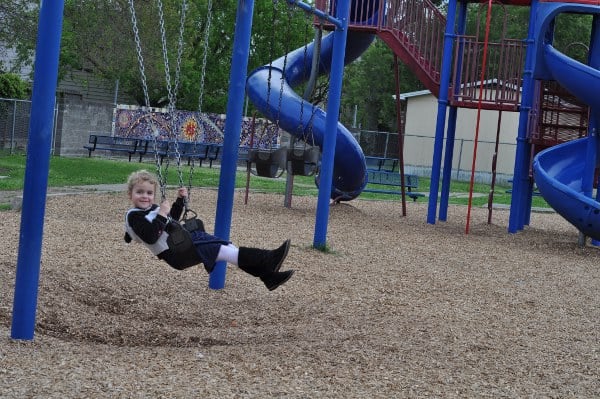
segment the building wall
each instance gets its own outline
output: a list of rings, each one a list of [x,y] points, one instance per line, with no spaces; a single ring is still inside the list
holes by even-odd
[[[410,165],[431,167],[436,126],[438,102],[434,95],[429,94],[410,97],[406,97],[407,104],[405,138],[405,164]],[[473,157],[474,142],[476,129],[477,109],[458,108],[456,135],[453,156],[453,170],[460,171],[470,170]],[[476,171],[490,173],[492,169],[492,160],[495,149],[495,145],[499,111],[482,110],[481,112],[476,161]],[[514,166],[519,113],[503,111],[501,115],[500,144],[498,153],[497,172],[503,174],[512,175]]]
[[[33,69],[29,67],[25,68],[15,71],[13,71],[14,67],[14,61],[16,57],[16,54],[14,49],[5,46],[4,43],[0,42],[0,69],[3,69],[8,72],[13,72],[17,73],[24,81],[29,81],[32,70]]]
[[[119,90],[119,86],[117,81],[108,81],[97,77],[89,72],[81,70],[69,71],[58,83],[57,92],[64,96],[68,96],[71,99],[78,99],[81,101],[85,101],[97,103],[134,103],[134,100],[126,96]]]
[[[63,98],[59,103],[57,118],[54,148],[54,154],[62,156],[80,156],[89,154],[83,147],[88,141],[90,132],[100,132],[101,134],[110,135],[112,130],[114,104],[104,103],[85,102],[75,99]]]

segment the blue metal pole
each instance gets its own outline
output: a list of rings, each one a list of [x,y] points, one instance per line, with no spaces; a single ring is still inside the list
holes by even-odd
[[[598,126],[599,110],[591,106],[588,130],[590,141],[588,144],[588,159],[585,166],[590,170],[587,176],[587,182],[585,176],[582,184],[584,188],[589,188],[589,196],[592,197],[593,193],[593,185],[594,171],[598,156],[598,152],[600,148],[600,139],[598,136]],[[588,64],[595,69],[600,69],[600,16],[594,14],[593,19],[588,60]],[[591,244],[595,246],[600,245],[600,240],[591,239]],[[600,190],[597,190],[596,199],[600,198]]]
[[[593,192],[593,183],[598,147],[598,137],[596,121],[598,110],[591,106],[588,133],[589,138],[587,147],[586,158],[586,167],[582,181],[582,187],[586,195],[592,198]],[[588,63],[592,68],[599,69],[600,65],[600,45],[597,41],[600,36],[600,18],[594,14],[593,19],[589,51],[588,59]]]
[[[288,4],[293,4],[297,6],[303,10],[314,15],[321,20],[323,20],[333,24],[334,25],[340,27],[342,23],[336,19],[332,17],[327,13],[318,9],[314,5],[308,4],[299,0],[287,0]]]
[[[237,9],[232,60],[224,136],[223,150],[215,222],[215,235],[226,240],[230,238],[230,233],[237,166],[238,150],[241,132],[247,73],[254,4],[254,0],[239,0]],[[225,284],[226,268],[226,262],[218,262],[209,279],[209,288],[214,289],[223,289]]]
[[[64,0],[47,0],[40,3],[40,9],[34,73],[34,81],[32,97],[32,110],[30,119],[20,232],[11,335],[13,339],[32,340],[34,335],[41,255],[45,209],[53,126],[55,97],[58,75],[58,65],[64,4]]]
[[[530,184],[529,180],[530,146],[527,139],[529,122],[529,114],[533,105],[535,84],[533,73],[535,66],[536,49],[538,40],[543,40],[543,38],[536,37],[536,31],[537,11],[539,7],[539,1],[533,0],[531,5],[525,62],[525,66],[523,74],[522,95],[520,109],[516,151],[515,156],[515,165],[513,175],[512,196],[510,210],[508,232],[513,233],[523,229],[528,213],[526,208],[530,208],[531,204]]]
[[[332,182],[337,129],[341,96],[341,92],[343,77],[345,50],[347,37],[350,0],[339,0],[337,4],[336,17],[343,24],[334,31],[330,85],[328,97],[326,121],[326,131],[324,135],[322,154],[322,166],[320,172],[320,180],[313,245],[316,249],[326,246],[326,240]]]
[[[442,174],[442,181],[439,202],[439,212],[438,219],[441,221],[447,221],[451,180],[451,176],[455,141],[457,120],[458,112],[458,108],[454,106],[450,106],[448,109],[448,115],[445,152]]]
[[[456,129],[458,108],[455,106],[450,106],[448,113],[447,132],[446,144],[442,180],[442,185],[440,194],[439,213],[439,221],[446,221],[449,204],[449,199],[451,180],[451,176],[455,143]],[[462,68],[464,45],[464,40],[461,40],[458,44],[456,75],[455,73],[453,91],[456,95],[459,91],[461,83],[462,85],[460,72]],[[466,28],[467,5],[466,1],[460,1],[460,5],[458,13],[457,24],[457,31],[460,35],[464,35]]]
[[[440,88],[438,102],[438,110],[436,124],[436,133],[434,141],[434,149],[432,163],[430,190],[428,209],[427,223],[435,224],[437,207],[439,184],[441,168],[444,137],[446,118],[446,110],[448,102],[448,93],[452,62],[452,53],[454,38],[454,29],[456,14],[456,0],[451,0],[448,5],[443,54],[442,69],[440,79]]]

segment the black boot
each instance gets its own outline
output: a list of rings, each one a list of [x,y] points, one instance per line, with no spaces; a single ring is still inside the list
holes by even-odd
[[[273,272],[278,272],[280,269],[284,261],[287,256],[291,242],[288,238],[281,246],[274,250],[269,251],[270,261],[273,266],[272,269]]]
[[[272,291],[279,287],[281,285],[288,281],[294,273],[294,270],[287,270],[289,271],[271,273],[268,275],[260,278],[268,289]]]
[[[238,258],[238,267],[253,276],[260,278],[269,290],[274,290],[288,280],[294,272],[293,270],[282,272],[278,272],[288,252],[290,244],[290,240],[286,240],[280,247],[274,250],[266,250],[254,248],[240,247]]]
[[[255,248],[239,247],[238,266],[243,270],[254,276],[259,277],[268,272],[278,272],[280,269],[288,253],[290,245],[290,241],[288,238],[279,248],[272,250],[267,250]]]

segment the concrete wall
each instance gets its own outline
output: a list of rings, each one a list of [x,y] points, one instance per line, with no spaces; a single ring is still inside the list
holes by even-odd
[[[113,112],[114,108],[113,104],[103,103],[83,102],[77,99],[69,99],[68,97],[63,99],[59,102],[54,149],[54,154],[62,156],[78,156],[89,154],[83,147],[88,141],[90,132],[101,132],[110,136],[112,130],[113,116]]]

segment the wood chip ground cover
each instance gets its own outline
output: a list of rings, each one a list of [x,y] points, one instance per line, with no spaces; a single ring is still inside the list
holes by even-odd
[[[225,290],[210,290],[203,267],[177,272],[154,258],[139,245],[126,245],[122,239],[123,216],[129,204],[123,194],[88,194],[48,198],[34,341],[11,341],[10,330],[20,219],[19,211],[2,212],[0,264],[0,398],[413,398],[432,397],[455,398],[600,398],[600,252],[594,246],[578,247],[576,230],[556,214],[533,214],[530,226],[517,234],[507,234],[508,210],[494,210],[493,224],[487,225],[487,209],[472,209],[470,234],[464,235],[466,207],[450,207],[447,223],[426,224],[426,203],[408,203],[408,217],[402,217],[399,202],[357,201],[331,207],[328,234],[329,253],[312,250],[316,197],[294,197],[292,209],[284,209],[282,196],[252,193],[248,205],[243,206],[243,193],[236,193],[231,232],[231,241],[243,246],[276,247],[284,238],[292,237],[292,247],[284,267],[298,270],[290,282],[270,293],[259,281],[229,266]],[[197,189],[193,194],[194,206],[209,227],[214,225],[216,191]]]

